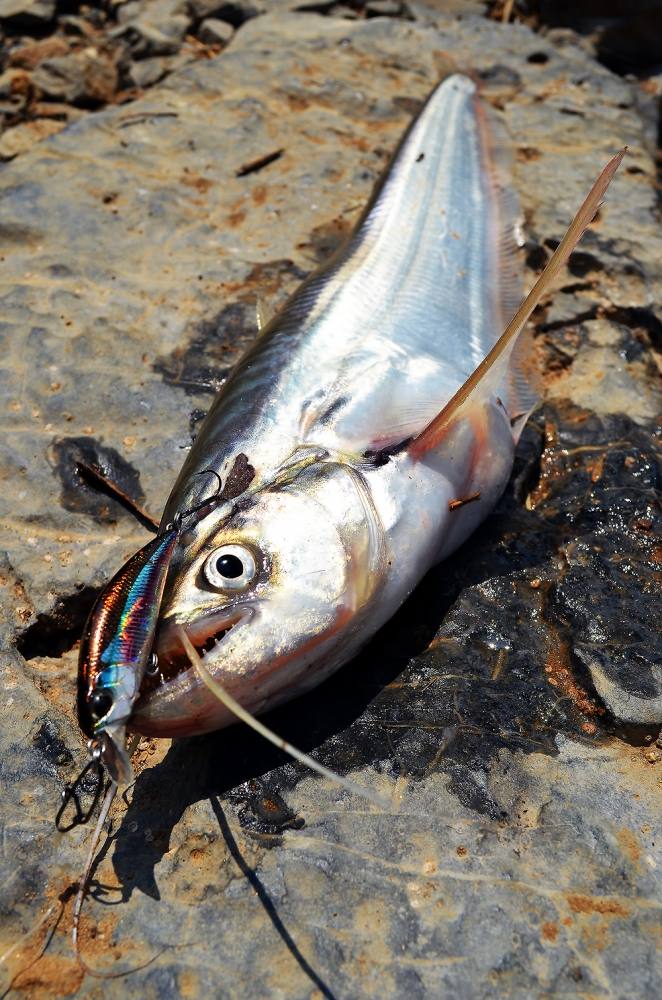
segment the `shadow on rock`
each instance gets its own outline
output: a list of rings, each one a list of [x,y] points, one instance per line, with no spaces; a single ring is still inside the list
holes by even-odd
[[[488,775],[500,752],[556,754],[559,733],[573,739],[597,741],[613,730],[613,718],[597,695],[589,672],[573,647],[588,626],[579,615],[593,599],[592,615],[617,628],[613,599],[601,580],[582,579],[585,600],[581,606],[567,597],[566,577],[574,579],[578,539],[593,539],[600,524],[601,555],[615,574],[622,573],[623,553],[629,551],[629,571],[647,555],[640,526],[649,506],[648,488],[642,490],[641,461],[632,464],[633,448],[639,456],[651,438],[625,418],[600,422],[573,408],[550,409],[523,436],[509,487],[493,515],[456,555],[429,573],[414,594],[357,658],[314,691],[270,713],[265,721],[278,733],[340,774],[371,769],[415,782],[439,770],[447,776],[449,788],[466,807],[494,819],[508,819],[501,805],[490,797]],[[308,771],[244,727],[237,726],[211,735],[176,742],[161,763],[139,775],[131,803],[118,833],[113,861],[126,900],[135,888],[158,899],[155,868],[169,847],[172,831],[189,805],[212,796],[234,808],[241,824],[254,832],[272,834],[262,842],[273,847],[281,830],[304,824],[286,805],[287,794]]]

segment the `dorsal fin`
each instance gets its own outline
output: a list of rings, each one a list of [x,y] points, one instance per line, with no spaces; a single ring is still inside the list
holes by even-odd
[[[549,289],[596,213],[607,189],[626,152],[626,146],[603,169],[571,223],[565,235],[544,270],[497,342],[484,359],[440,412],[410,444],[408,450],[414,458],[420,459],[440,442],[448,425],[457,418],[459,412],[479,387],[484,388],[501,378],[510,361],[516,342],[531,314],[543,296]]]

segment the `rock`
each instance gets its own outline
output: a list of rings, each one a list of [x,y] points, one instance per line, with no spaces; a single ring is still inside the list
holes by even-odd
[[[379,16],[392,17],[397,17],[402,13],[403,5],[397,0],[368,0],[365,5],[365,12],[368,17],[375,17]]]
[[[662,724],[662,669],[657,649],[658,659],[653,659],[647,650],[635,650],[620,651],[615,656],[612,650],[605,650],[602,646],[578,643],[575,647],[576,654],[588,669],[597,693],[616,719],[639,726],[653,726]]]
[[[240,3],[237,5],[225,2],[221,0],[190,0],[190,7],[191,15],[197,20],[202,20],[208,18],[220,18],[223,12],[228,13],[236,12],[235,16],[239,16],[244,20],[257,14],[261,8],[256,4],[250,3]]]
[[[48,118],[36,118],[33,120],[22,123],[10,128],[6,129],[0,137],[0,160],[9,160],[18,155],[24,153],[36,143],[62,130],[67,123]]]
[[[36,118],[49,118],[68,123],[79,119],[87,113],[84,109],[77,108],[69,104],[52,101],[35,101],[30,107],[30,112]]]
[[[175,15],[166,20],[156,24],[142,17],[126,22],[111,33],[111,37],[124,39],[132,56],[137,59],[147,57],[174,54],[178,52],[189,26],[189,21],[187,17],[180,15]]]
[[[75,456],[91,454],[120,470],[125,489],[157,516],[215,387],[255,334],[255,300],[269,314],[351,227],[416,107],[453,59],[478,73],[513,137],[515,181],[527,223],[522,269],[530,286],[539,256],[548,253],[616,143],[631,149],[582,250],[560,282],[570,306],[580,294],[592,315],[571,309],[550,326],[551,304],[535,316],[535,356],[555,397],[533,416],[521,439],[511,482],[494,514],[454,557],[433,571],[370,646],[328,684],[272,714],[272,727],[329,765],[389,797],[383,812],[302,771],[241,727],[196,740],[142,744],[136,783],[115,805],[81,923],[83,958],[98,968],[132,974],[102,984],[107,999],[179,996],[459,998],[662,995],[660,801],[659,724],[650,725],[656,692],[656,510],[658,426],[650,417],[660,382],[652,367],[660,325],[660,237],[645,88],[616,76],[569,41],[559,48],[520,24],[441,15],[430,4],[425,19],[374,18],[351,21],[313,14],[265,15],[244,22],[220,56],[173,73],[138,101],[87,115],[0,170],[3,273],[2,350],[3,447],[0,451],[0,657],[3,850],[0,854],[2,986],[20,996],[99,995],[99,983],[79,970],[70,943],[71,890],[83,866],[91,829],[52,830],[60,790],[86,759],[74,718],[76,644],[97,589],[149,536],[123,506],[81,481]],[[626,414],[594,409],[598,370],[610,386],[625,371],[637,396]],[[238,177],[241,166],[266,159],[269,165]]]
[[[14,24],[37,25],[52,21],[55,14],[56,0],[0,0],[0,21],[5,20]]]
[[[111,101],[117,89],[118,77],[116,66],[110,57],[91,47],[62,56],[46,59],[38,66],[33,74],[33,82],[43,95],[55,100],[90,106]]]
[[[197,37],[206,44],[215,45],[225,45],[231,38],[234,32],[233,27],[228,23],[215,18],[206,18],[201,24],[197,32]]]
[[[202,20],[206,18],[217,18],[232,24],[234,28],[259,15],[281,11],[295,10],[303,5],[301,0],[233,0],[233,2],[223,2],[223,0],[190,0],[189,5],[192,16],[197,20]],[[317,6],[321,8],[333,5],[322,0]]]
[[[26,99],[32,94],[33,88],[32,80],[29,74],[23,70],[15,68],[6,69],[0,76],[0,99],[14,98],[21,99]]]
[[[127,0],[129,1],[116,8],[116,18],[119,24],[124,24],[138,19],[143,9],[143,5],[142,0]]]
[[[74,15],[66,15],[58,19],[59,27],[68,35],[92,40],[96,37],[97,33],[93,24],[88,19]]]
[[[9,66],[22,68],[28,70],[33,70],[46,59],[64,56],[69,53],[70,47],[66,40],[58,36],[46,38],[20,45],[10,50],[7,62]]]
[[[141,89],[149,87],[153,85],[163,78],[170,70],[170,62],[167,58],[161,57],[154,57],[144,59],[131,63],[128,70],[128,75],[130,80],[133,85]]]

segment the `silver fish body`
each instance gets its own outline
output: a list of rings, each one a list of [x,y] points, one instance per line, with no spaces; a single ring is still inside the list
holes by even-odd
[[[164,523],[200,499],[202,470],[212,469],[224,480],[239,455],[246,456],[255,473],[243,494],[211,511],[184,535],[170,568],[157,647],[166,682],[143,693],[131,724],[144,735],[179,736],[216,729],[233,720],[186,664],[175,631],[182,624],[203,656],[206,669],[246,708],[259,713],[314,686],[349,659],[399,607],[429,568],[460,545],[494,506],[510,475],[516,439],[510,421],[520,410],[511,363],[483,382],[458,420],[434,443],[417,444],[422,432],[471,375],[501,334],[516,295],[512,209],[498,167],[498,143],[469,78],[454,74],[435,90],[402,142],[389,171],[346,245],[301,287],[265,329],[219,393],[184,464],[164,512]],[[472,496],[473,502],[451,510],[452,501]]]

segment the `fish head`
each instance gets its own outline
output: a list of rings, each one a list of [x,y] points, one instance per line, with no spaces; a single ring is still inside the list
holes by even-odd
[[[237,505],[229,517],[224,509],[208,515],[183,535],[178,557],[173,560],[162,606],[156,649],[161,678],[145,684],[131,720],[131,728],[148,736],[182,736],[214,730],[235,720],[198,678],[182,646],[179,628],[184,628],[212,677],[246,708],[256,714],[315,685],[362,643],[362,621],[384,574],[383,533],[360,473],[340,463],[323,463],[307,468],[290,482],[256,491]]]

